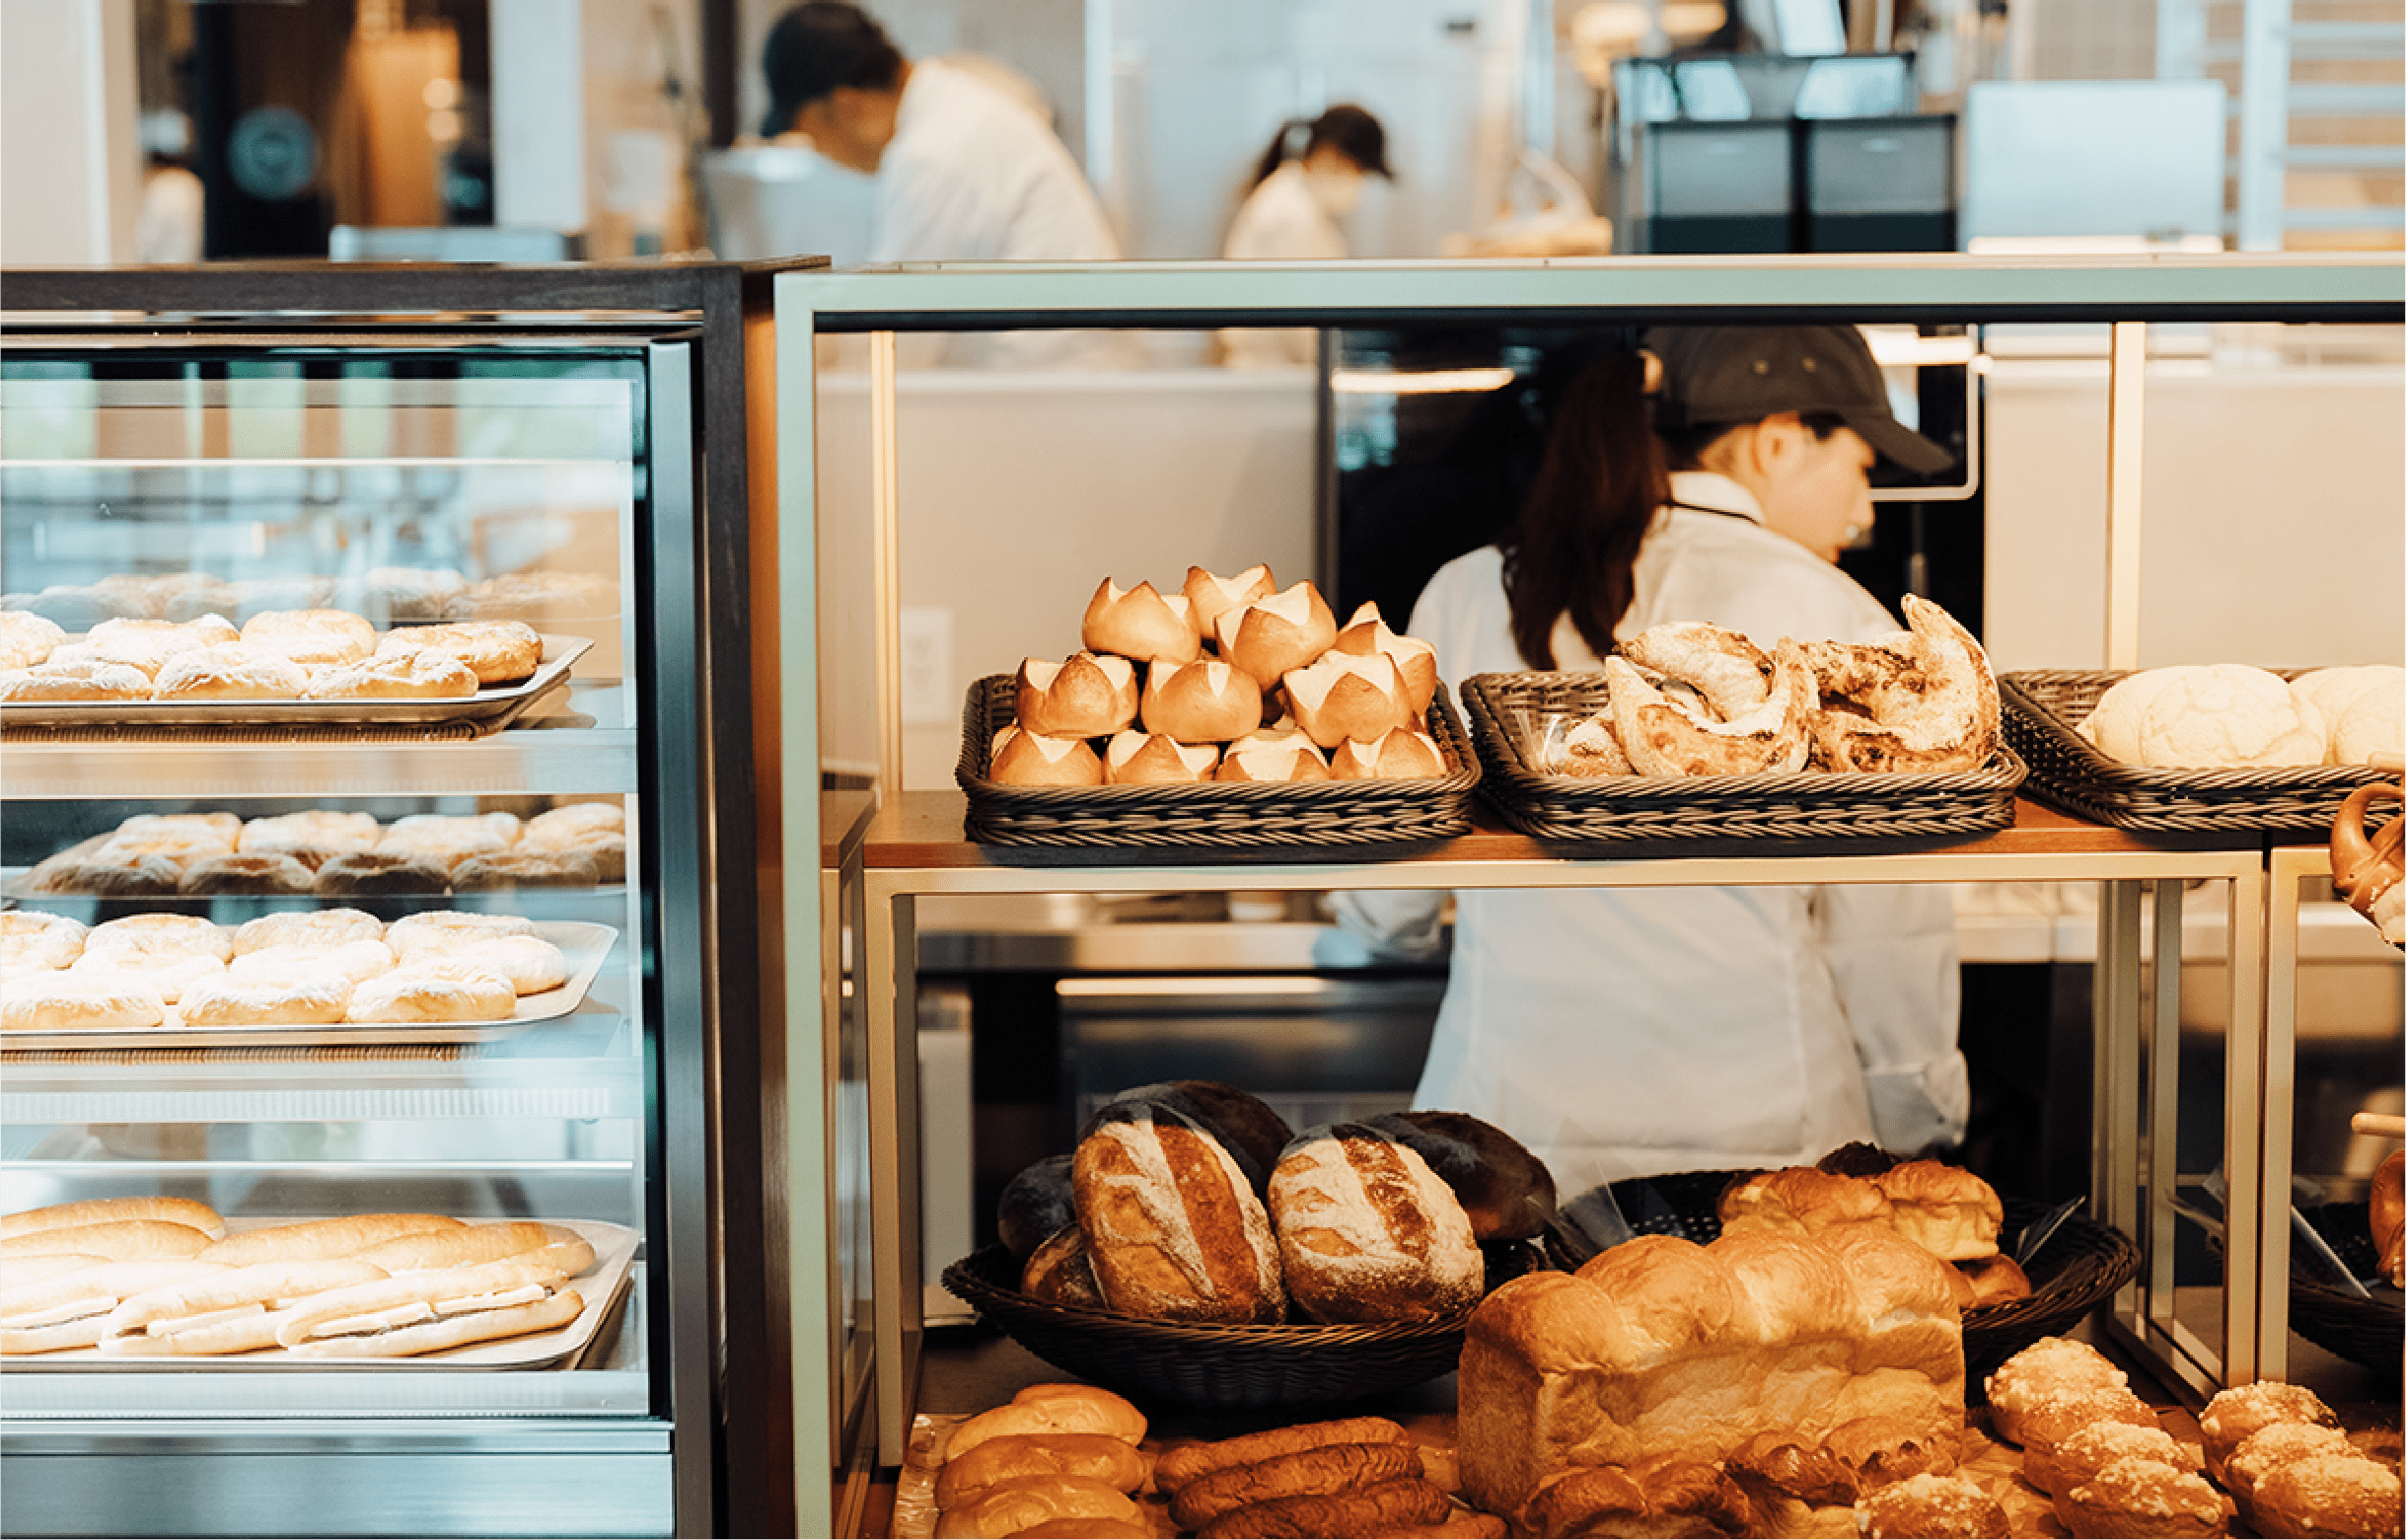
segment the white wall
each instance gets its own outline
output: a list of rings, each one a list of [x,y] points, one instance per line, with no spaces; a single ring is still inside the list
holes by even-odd
[[[144,166],[138,144],[133,0],[0,0],[0,262],[16,265],[81,265],[132,259]]]

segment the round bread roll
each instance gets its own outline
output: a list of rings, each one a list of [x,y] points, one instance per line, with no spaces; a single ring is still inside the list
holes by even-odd
[[[1277,1236],[1286,1293],[1308,1316],[1332,1324],[1439,1319],[1469,1310],[1480,1299],[1486,1267],[1466,1213],[1453,1192],[1415,1150],[1365,1123],[1342,1123],[1307,1132],[1286,1148],[1269,1183],[1269,1209]]]
[[[286,659],[234,646],[217,646],[180,653],[163,664],[153,683],[155,699],[247,699],[299,697],[310,682],[307,668]]]
[[[1024,1262],[1043,1243],[1064,1227],[1074,1225],[1076,1217],[1071,1180],[1072,1156],[1061,1153],[1042,1159],[1021,1170],[1005,1186],[997,1202],[997,1232],[999,1241]]]
[[[129,861],[147,855],[162,856],[182,866],[197,860],[234,853],[228,844],[211,834],[178,829],[137,832],[121,829],[109,837],[92,854],[92,859],[102,863]]]
[[[218,958],[199,952],[157,950],[124,950],[101,952],[89,947],[70,967],[69,972],[134,981],[150,987],[166,1004],[175,1004],[187,990],[200,983],[225,976],[228,966]]]
[[[1023,1268],[1019,1289],[1031,1297],[1053,1303],[1095,1310],[1109,1309],[1093,1268],[1091,1254],[1082,1231],[1073,1223],[1062,1227],[1036,1249]]]
[[[2215,665],[2187,673],[2158,689],[2150,701],[2140,723],[2141,764],[2148,767],[2200,769],[2307,766],[2323,764],[2329,745],[2328,731],[2312,701],[2295,695],[2281,678],[2265,670],[2239,665]]]
[[[1481,1242],[1527,1239],[1543,1233],[1556,1209],[1557,1193],[1550,1171],[1536,1155],[1502,1130],[1467,1114],[1445,1111],[1411,1111],[1377,1116],[1363,1121],[1411,1148],[1453,1190],[1469,1220],[1474,1238]]]
[[[164,838],[188,839],[196,844],[204,843],[219,850],[230,851],[237,849],[244,822],[238,815],[222,812],[208,813],[147,814],[129,817],[119,823],[112,840]]]
[[[1294,730],[1262,730],[1248,735],[1228,745],[1214,778],[1224,781],[1270,781],[1276,782],[1319,781],[1331,778],[1327,761],[1307,737]]]
[[[451,869],[451,887],[458,892],[500,891],[521,888],[592,888],[602,879],[597,863],[584,852],[570,849],[529,850],[515,848],[502,853],[466,857]],[[624,873],[620,843],[620,874]]]
[[[2054,1446],[2026,1450],[2021,1472],[2027,1481],[2050,1495],[2066,1493],[2087,1482],[2107,1466],[2126,1459],[2146,1460],[2194,1473],[2202,1471],[2202,1450],[2180,1442],[2160,1428],[2144,1428],[2118,1423],[2105,1423],[2078,1430]]]
[[[237,847],[243,853],[292,856],[314,871],[333,856],[371,849],[380,836],[380,826],[371,814],[327,810],[312,810],[254,819],[242,826]]]
[[[416,626],[388,633],[377,648],[381,654],[432,651],[449,655],[469,667],[482,686],[515,684],[532,677],[542,661],[543,644],[540,635],[530,626],[515,621],[471,621]]]
[[[51,660],[21,671],[0,676],[0,702],[63,702],[145,699],[153,695],[153,680],[132,666],[96,661],[60,661],[54,653]]]
[[[592,862],[595,874],[594,881],[601,883],[622,882],[626,875],[627,844],[623,836],[613,834],[597,834],[589,837],[584,843],[574,848],[574,853]]]
[[[1091,738],[1108,736],[1131,725],[1137,716],[1138,693],[1134,665],[1124,657],[1078,652],[1058,664],[1036,658],[1025,658],[1017,676],[1016,720],[1024,730],[1056,738]]]
[[[1270,567],[1258,564],[1229,577],[1221,577],[1200,566],[1190,566],[1182,591],[1188,602],[1188,615],[1199,640],[1209,641],[1216,637],[1216,623],[1222,613],[1271,597],[1277,589]]]
[[[1094,1386],[1059,1382],[1044,1382],[1023,1387],[1007,1405],[988,1409],[957,1426],[947,1445],[947,1462],[961,1458],[989,1439],[1012,1435],[1104,1434],[1133,1445],[1141,1443],[1148,1426],[1142,1413],[1125,1398]]]
[[[1081,623],[1081,647],[1089,653],[1112,654],[1139,661],[1189,662],[1200,655],[1200,639],[1192,622],[1190,606],[1184,594],[1161,596],[1148,581],[1123,591],[1107,577],[1090,601]]]
[[[379,643],[375,629],[363,616],[337,609],[318,608],[282,611],[264,611],[254,614],[241,625],[241,640],[250,647],[307,665],[355,664],[373,656]]]
[[[1131,1442],[1103,1433],[1061,1433],[1049,1435],[1014,1434],[988,1438],[967,1452],[948,1458],[937,1477],[934,1494],[941,1509],[956,1510],[1001,1482],[1030,1477],[1074,1476],[1103,1482],[1123,1492],[1134,1492],[1143,1485],[1151,1463]]]
[[[1171,1109],[1151,1103],[1120,1103],[1107,1110],[1074,1151],[1073,1180],[1077,1210],[1105,1296],[1114,1309],[1151,1319],[1238,1324],[1275,1324],[1285,1309],[1277,1244],[1268,1212],[1235,1160],[1210,1133]]]
[[[315,874],[309,866],[289,855],[260,853],[208,856],[185,867],[178,886],[179,893],[188,896],[216,894],[308,894],[314,890]]]
[[[2277,1423],[2256,1430],[2230,1452],[2222,1465],[2221,1483],[2236,1501],[2238,1512],[2252,1527],[2257,1527],[2256,1498],[2259,1487],[2277,1471],[2312,1457],[2361,1458],[2342,1430],[2310,1423]]]
[[[0,913],[0,964],[63,969],[76,960],[84,948],[87,926],[72,918],[34,911],[12,910]]]
[[[400,962],[393,950],[378,939],[357,938],[336,942],[299,942],[274,945],[237,956],[229,967],[229,977],[241,982],[285,983],[331,978],[351,986],[390,971]]]
[[[1143,1512],[1130,1496],[1107,1483],[1073,1475],[1046,1474],[998,1482],[962,1506],[942,1511],[935,1532],[938,1540],[974,1540],[1020,1535],[1033,1526],[1059,1518],[1105,1519],[1131,1524],[1143,1523]]]
[[[520,836],[520,844],[546,848],[561,845],[573,846],[599,835],[624,836],[625,816],[622,806],[614,802],[590,802],[558,806],[526,820]]]
[[[0,1030],[29,1031],[142,1029],[164,1023],[166,1002],[151,982],[114,971],[80,971],[71,969],[28,977],[0,986]]]
[[[240,634],[220,616],[210,615],[184,623],[163,620],[112,620],[95,625],[83,640],[98,661],[131,666],[154,678],[173,659],[191,652],[233,645]]]
[[[22,611],[0,610],[0,671],[25,669],[44,662],[57,647],[65,643],[66,633],[57,623],[44,617]]]
[[[1185,1079],[1144,1085],[1118,1092],[1110,1103],[1098,1110],[1079,1133],[1081,1141],[1126,1105],[1143,1103],[1167,1107],[1209,1133],[1230,1154],[1258,1197],[1267,1195],[1270,1176],[1295,1135],[1282,1116],[1262,1099],[1233,1085],[1206,1079]]]
[[[1158,736],[1131,729],[1113,737],[1104,756],[1105,784],[1124,785],[1192,783],[1210,779],[1219,760],[1216,745],[1182,743],[1165,736]]]
[[[424,856],[439,861],[447,870],[471,856],[498,854],[511,848],[517,840],[518,822],[507,815],[499,816],[509,822],[481,816],[412,815],[395,821],[378,840],[378,853]]]
[[[1245,737],[1261,727],[1263,698],[1260,688],[1252,678],[1222,661],[1205,659],[1183,664],[1158,662],[1149,668],[1141,699],[1141,716],[1145,732],[1189,744],[1221,743]]]
[[[1399,634],[1386,626],[1374,602],[1365,602],[1339,632],[1331,647],[1338,653],[1363,656],[1383,654],[1394,662],[1406,696],[1416,716],[1426,712],[1433,700],[1438,681],[1434,647],[1422,639]]]
[[[1373,742],[1394,729],[1410,727],[1419,722],[1393,658],[1381,652],[1360,656],[1332,651],[1310,666],[1290,671],[1283,679],[1285,697],[1300,729],[1322,749],[1335,750],[1348,741]]]
[[[1006,726],[996,734],[989,758],[988,778],[998,784],[1033,786],[1093,786],[1105,783],[1104,764],[1083,739],[1052,738]]]
[[[2003,1505],[1975,1481],[1966,1476],[1923,1474],[1865,1495],[1856,1504],[1855,1515],[1859,1534],[1867,1540],[1902,1540],[1906,1536],[1924,1540],[1983,1540],[2011,1533]]]
[[[195,985],[184,993],[179,1005],[180,1019],[187,1026],[303,1025],[341,1023],[353,988],[349,981],[336,977],[293,981],[227,977]]]
[[[1331,755],[1331,772],[1334,779],[1409,779],[1441,777],[1447,773],[1444,757],[1429,733],[1400,727],[1369,743],[1347,740]]]
[[[353,1023],[403,1023],[507,1021],[515,1012],[517,993],[506,978],[487,968],[458,965],[442,958],[412,962],[361,983],[353,990],[344,1019]]]
[[[2258,1480],[2245,1510],[2253,1527],[2263,1535],[2376,1537],[2401,1533],[2401,1483],[2399,1473],[2385,1464],[2352,1451],[2315,1453],[2278,1467]]]
[[[2341,1426],[2335,1413],[2309,1388],[2280,1381],[2264,1380],[2223,1390],[2210,1400],[2199,1416],[2207,1473],[2227,1486],[2224,1467],[2233,1452],[2254,1433],[2279,1424],[2303,1424],[2336,1430]]]
[[[364,662],[322,668],[311,681],[304,697],[314,699],[464,698],[475,695],[481,684],[470,665],[447,653],[430,649],[416,652],[379,654]]]
[[[442,893],[449,885],[449,864],[443,860],[425,853],[369,850],[329,856],[316,871],[312,890],[319,895]]]
[[[204,954],[225,963],[234,955],[231,933],[199,917],[163,914],[147,914],[124,917],[95,926],[85,935],[85,950],[92,952],[128,954],[160,952]]]
[[[1266,691],[1276,686],[1284,675],[1312,664],[1334,644],[1337,628],[1333,613],[1314,585],[1305,580],[1276,594],[1227,611],[1217,618],[1214,631],[1220,655],[1255,680]]]
[[[409,916],[387,926],[383,940],[404,961],[422,953],[445,954],[465,944],[500,936],[531,936],[536,932],[533,922],[521,917],[458,911],[436,911]]]
[[[485,967],[509,980],[517,995],[524,996],[562,988],[569,976],[563,952],[554,944],[535,935],[505,935],[467,942],[442,955],[447,962]]]
[[[2128,1376],[2088,1344],[2050,1335],[2015,1354],[1986,1378],[1985,1389],[1995,1430],[2003,1439],[2025,1445],[2033,1441],[2021,1433],[2021,1419],[2056,1401],[2087,1394],[2118,1391],[2128,1397]],[[2151,1416],[2139,1426],[2154,1426]]]
[[[2329,759],[2332,764],[2352,766],[2366,765],[2376,755],[2406,753],[2406,687],[2395,684],[2370,689],[2358,697],[2331,727]]]
[[[2334,725],[2363,694],[2384,688],[2394,691],[2406,690],[2406,670],[2393,665],[2370,665],[2321,668],[2301,673],[2289,681],[2291,691],[2311,700],[2325,723]]]
[[[184,868],[175,857],[158,854],[125,854],[105,858],[98,852],[90,859],[65,861],[52,868],[48,862],[29,876],[29,883],[46,891],[106,897],[155,897],[178,895]]]
[[[2200,670],[2198,666],[2182,665],[2142,671],[2128,675],[2104,692],[2075,730],[2109,758],[2136,766],[2145,762],[2142,732],[2147,710],[2159,693]]]

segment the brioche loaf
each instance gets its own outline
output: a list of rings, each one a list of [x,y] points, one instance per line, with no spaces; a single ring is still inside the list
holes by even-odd
[[[2309,1455],[2274,1469],[2256,1484],[2246,1515],[2260,1534],[2364,1537],[2395,1536],[2401,1532],[2401,1484],[2398,1471],[2352,1450]]]
[[[1269,1200],[1287,1294],[1305,1314],[1331,1324],[1441,1318],[1467,1309],[1479,1299],[1485,1264],[1460,1202],[1415,1150],[1366,1124],[1343,1123],[1307,1132],[1288,1146],[1270,1179]]]
[[[1890,1221],[1904,1238],[1921,1245],[1945,1261],[1975,1260],[1996,1255],[2003,1216],[2002,1202],[1991,1185],[1971,1172],[1931,1159],[1905,1162],[1870,1179],[1891,1206]]]
[[[1277,1246],[1266,1209],[1225,1147],[1201,1126],[1163,1104],[1118,1103],[1078,1144],[1072,1171],[1076,1208],[1106,1299],[1117,1310],[1153,1319],[1243,1324],[1275,1324],[1285,1312]]]
[[[1938,1434],[1962,1424],[1964,1364],[1960,1321],[1942,1265],[1927,1252],[1879,1229],[1853,1228],[1825,1238],[1763,1233],[1725,1236],[1706,1248],[1669,1236],[1641,1236],[1595,1256],[1576,1276],[1535,1273],[1502,1284],[1472,1313],[1459,1372],[1461,1469],[1465,1490],[1481,1508],[1507,1514],[1517,1511],[1552,1473],[1576,1465],[1633,1464],[1663,1453],[1715,1460],[1767,1429],[1814,1439],[1857,1417],[1881,1416]]]
[[[2021,1471],[2026,1481],[2052,1496],[2080,1486],[2109,1465],[2125,1459],[2143,1459],[2192,1472],[2202,1470],[2202,1452],[2195,1446],[2181,1443],[2159,1427],[2145,1428],[2119,1423],[2100,1423],[2077,1430],[2051,1446],[2026,1449]]]
[[[2307,1424],[2335,1430],[2340,1426],[2337,1416],[2314,1392],[2302,1386],[2268,1380],[2224,1389],[2210,1400],[2199,1416],[2207,1473],[2227,1486],[2224,1467],[2232,1454],[2254,1433],[2280,1424]]]

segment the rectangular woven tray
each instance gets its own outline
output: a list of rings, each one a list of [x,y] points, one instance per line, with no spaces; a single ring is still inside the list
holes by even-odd
[[[1507,823],[1534,838],[1579,843],[1810,842],[1815,843],[1932,843],[1970,839],[2012,826],[2014,797],[2026,771],[2018,757],[2002,745],[1980,770],[1944,774],[1806,772],[1668,778],[1630,775],[1586,777],[1548,773],[1524,754],[1523,743],[1551,716],[1572,724],[1606,705],[1605,676],[1591,671],[1486,674],[1464,680],[1463,697],[1485,771],[1482,792]]]
[[[2107,690],[2127,676],[2129,671],[2018,671],[2000,676],[2005,737],[2029,763],[2031,795],[2072,814],[2138,834],[2227,836],[2233,844],[2254,844],[2267,833],[2326,840],[2339,805],[2355,787],[2387,778],[2370,767],[2312,767],[2224,770],[2140,768],[2109,758],[2075,731]]]
[[[993,674],[971,685],[965,704],[963,753],[955,776],[968,797],[967,838],[973,842],[1093,854],[1112,849],[1176,847],[1181,855],[1250,857],[1291,852],[1320,855],[1339,846],[1357,856],[1463,836],[1471,831],[1470,801],[1480,779],[1479,764],[1441,685],[1427,715],[1427,726],[1452,771],[1431,779],[1039,787],[1007,786],[986,779],[992,737],[1016,717],[1016,679]]]

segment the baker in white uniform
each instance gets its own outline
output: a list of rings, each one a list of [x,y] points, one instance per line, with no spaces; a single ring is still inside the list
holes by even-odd
[[[907,60],[870,16],[843,0],[809,0],[783,15],[770,33],[763,58],[772,102],[763,126],[766,136],[803,132],[822,156],[875,179],[867,256],[871,262],[1110,260],[1121,257],[1121,245],[1084,175],[1033,101],[988,70],[943,59]],[[1012,333],[1008,343],[964,335],[945,361],[1028,362],[1080,345],[1081,333]]]
[[[1415,1105],[1465,1111],[1497,1123],[1542,1154],[1566,1194],[1636,1175],[1806,1163],[1857,1138],[1902,1152],[1961,1138],[1968,1106],[1967,1072],[1956,1043],[1959,985],[1949,896],[1943,887],[1851,886],[1460,893],[1449,981]],[[1834,562],[1839,549],[1870,516],[1866,474],[1876,454],[1926,473],[1949,464],[1947,452],[1895,421],[1867,347],[1854,328],[1659,329],[1646,339],[1665,373],[1648,431],[1640,360],[1625,354],[1590,368],[1565,397],[1539,474],[1508,544],[1480,549],[1440,568],[1415,605],[1408,630],[1431,642],[1450,687],[1479,672],[1597,668],[1614,641],[1665,621],[1713,621],[1769,647],[1782,637],[1868,640],[1902,627]],[[1338,899],[1345,925],[1388,956],[1435,955],[1441,895],[1366,892]]]
[[[1385,157],[1385,131],[1374,115],[1356,105],[1339,104],[1313,119],[1284,123],[1262,157],[1251,187],[1232,222],[1221,255],[1229,260],[1321,260],[1346,258],[1352,254],[1342,221],[1358,208],[1367,176],[1393,179]],[[1231,367],[1258,368],[1311,365],[1316,361],[1317,333],[1309,329],[1231,328],[1220,332],[1224,361]]]

